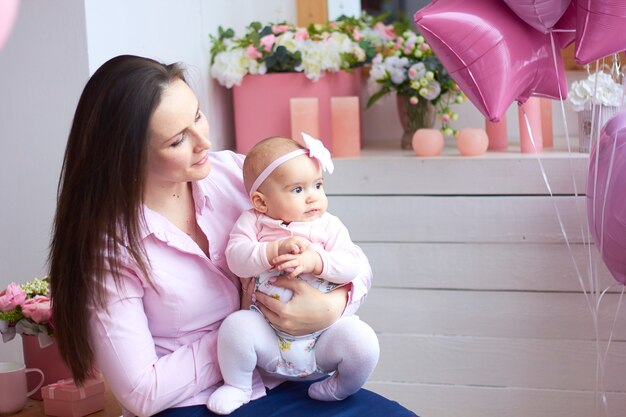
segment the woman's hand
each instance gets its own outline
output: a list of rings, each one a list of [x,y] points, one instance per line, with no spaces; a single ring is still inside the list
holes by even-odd
[[[241,286],[242,290],[241,301],[241,309],[248,310],[253,301],[251,296],[254,294],[256,282],[255,278],[240,278]]]
[[[296,336],[312,333],[326,328],[333,324],[342,314],[347,303],[350,286],[346,285],[339,287],[328,293],[323,293],[302,280],[283,277],[278,277],[273,285],[289,289],[293,292],[293,296],[288,302],[284,303],[260,292],[255,293],[257,306],[274,327],[289,334]]]

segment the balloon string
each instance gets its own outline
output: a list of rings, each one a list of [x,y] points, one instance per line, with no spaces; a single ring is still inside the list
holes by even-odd
[[[566,115],[563,95],[560,82],[557,58],[557,50],[553,33],[553,31],[550,31],[550,38],[552,51],[552,55],[555,72],[557,76],[557,80],[562,118],[564,124],[567,147],[570,176],[572,182],[576,204],[575,205],[577,212],[577,218],[581,219],[585,218],[581,212],[580,204],[577,198],[579,195],[575,178],[575,171],[573,166],[572,149]],[[586,232],[584,224],[588,222],[582,222],[580,231],[581,235],[581,240],[584,244],[589,241],[590,231],[587,223]],[[591,251],[589,251],[589,266],[591,263]]]
[[[599,168],[599,152],[595,152],[594,157],[595,161],[594,168],[594,181],[592,185],[593,189],[593,195],[596,196],[597,194],[598,166]],[[594,127],[597,122],[595,116],[595,105],[592,100],[591,128],[589,132],[595,132]],[[591,134],[590,143],[590,149],[594,149],[596,147],[599,140],[595,134]],[[599,288],[597,280],[597,273],[596,274],[590,277],[590,284],[594,290]],[[596,242],[600,245],[600,253],[602,253],[603,247],[603,231],[602,229],[601,234],[600,242]],[[595,97],[597,93],[597,85],[598,77],[596,76],[594,83],[594,88],[593,97]],[[592,218],[596,218],[596,206],[595,201],[592,207]],[[599,62],[596,60],[596,74],[599,69]],[[596,273],[598,268],[595,268]],[[578,133],[582,135],[582,132]]]
[[[609,333],[604,354],[601,353],[601,348],[599,343],[600,337],[599,333],[596,335],[597,359],[597,372],[599,381],[599,389],[601,392],[601,401],[604,411],[605,416],[609,416],[608,401],[606,394],[606,390],[604,382],[605,378],[606,365],[615,328],[622,302],[624,293],[626,286],[622,285],[621,292],[617,304],[611,325],[609,329]],[[608,291],[615,287],[617,285],[612,285],[603,290],[599,298],[600,301]],[[600,308],[600,303],[596,306]]]
[[[599,250],[600,254],[604,254],[604,239],[605,223],[605,219],[607,196],[609,192],[609,188],[612,177],[612,171],[614,163],[615,157],[616,148],[617,140],[617,135],[619,131],[617,131],[613,137],[613,141],[607,174],[607,178],[605,184],[603,192],[603,198],[601,210],[601,215],[599,245]],[[596,155],[600,153],[597,151]],[[597,171],[597,164],[596,166],[596,173]],[[595,180],[597,183],[597,176]]]
[[[563,93],[561,89],[561,83],[559,77],[560,73],[557,60],[557,51],[553,31],[559,30],[551,30],[550,35],[553,63],[557,80],[562,118],[564,124],[568,155],[569,168],[574,192],[575,201],[575,205],[577,212],[577,218],[581,219],[584,218],[580,208],[579,198],[575,177],[575,171],[573,166],[572,149],[564,103]],[[592,316],[595,316],[594,310],[588,294],[585,288],[584,281],[580,272],[567,235],[557,205],[553,202],[559,223],[568,248],[569,253],[573,263],[579,283],[591,312]],[[588,222],[581,222],[580,232],[581,234],[581,239],[584,244],[590,241],[588,237],[590,235],[588,225],[586,235],[584,225]],[[551,196],[552,194],[546,173],[540,158],[537,158],[546,185]],[[534,148],[534,140],[530,126],[525,111],[523,111],[529,135]],[[591,265],[591,252],[589,249],[588,253],[589,261],[588,265]]]
[[[554,37],[553,32],[564,31],[566,30],[551,30],[550,35],[553,63],[557,80],[557,84],[559,93],[561,114],[564,126],[568,157],[568,164],[573,187],[577,214],[577,218],[583,219],[584,215],[581,211],[579,199],[579,195],[575,178],[575,171],[573,165],[572,148],[565,108],[564,101],[559,75],[560,73],[557,60],[557,50]],[[590,231],[587,222],[581,222],[580,233],[582,242],[587,245],[587,254],[588,264],[587,276],[590,280],[593,275],[592,266],[592,254],[589,242]],[[596,316],[581,274],[578,268],[576,260],[571,248],[565,232],[563,232],[576,272],[580,285],[589,307],[593,318]],[[547,177],[544,172],[544,180],[548,188]],[[555,204],[555,209],[560,221],[560,215]],[[530,133],[529,124],[527,127]],[[539,159],[540,166],[542,165]],[[585,224],[587,225],[585,231]]]
[[[555,211],[560,229],[563,236],[571,258],[580,284],[583,289],[583,294],[593,316],[593,305],[588,297],[588,295],[584,289],[585,288],[581,274],[579,269],[565,228],[564,223],[557,205],[547,176],[546,171],[541,159],[538,154],[534,138],[528,117],[523,106],[520,106],[532,146],[537,155],[537,159],[543,179],[551,199],[550,199]]]
[[[581,211],[579,199],[578,200],[579,194],[576,183],[574,165],[573,167],[572,149],[566,115],[563,94],[559,77],[560,72],[558,67],[557,56],[557,50],[553,33],[553,29],[550,32],[550,38],[552,51],[552,55],[555,72],[557,76],[557,84],[559,95],[562,118],[564,124],[567,148],[568,156],[568,162],[570,175],[574,192],[575,202],[575,206],[577,213],[577,218],[582,219],[585,217]],[[581,241],[584,243],[588,242],[590,235],[588,225],[585,232],[585,222],[582,222],[580,229]],[[591,263],[591,251],[589,251],[589,266]]]
[[[613,321],[611,325],[606,348],[604,355],[605,360],[607,358],[615,327],[616,327],[617,318],[619,317],[619,312],[621,308],[623,297],[626,287],[625,285],[621,285],[621,290],[620,294],[613,319]],[[603,295],[611,289],[617,285],[612,285],[607,288],[603,291]]]
[[[577,218],[581,219],[585,218],[580,208],[580,204],[578,200],[579,194],[577,187],[575,176],[575,171],[573,166],[572,149],[566,115],[563,94],[559,77],[560,71],[558,70],[557,53],[553,31],[550,31],[550,36],[554,69],[557,76],[557,81],[562,117],[564,124],[568,155],[568,162],[574,193],[575,201],[575,205],[577,213]],[[585,230],[584,223],[581,223],[580,233],[582,242],[587,242],[589,234],[589,230],[587,225],[587,232],[585,235]]]

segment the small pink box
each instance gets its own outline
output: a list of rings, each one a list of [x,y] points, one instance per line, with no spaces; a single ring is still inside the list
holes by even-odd
[[[94,379],[86,380],[82,387],[77,387],[74,383],[72,379],[65,379],[41,388],[44,405],[44,413],[49,416],[68,417],[82,417],[100,410],[104,409],[105,402],[104,397],[104,382],[100,379]]]

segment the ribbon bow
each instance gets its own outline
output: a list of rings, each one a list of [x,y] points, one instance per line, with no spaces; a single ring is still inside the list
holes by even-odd
[[[67,386],[76,386],[72,377],[67,379],[63,379],[56,382],[48,385],[49,391],[48,391],[50,399],[54,399],[54,391],[59,388]],[[80,399],[85,399],[86,397],[85,389],[82,387],[76,387],[78,390]]]
[[[322,142],[303,132],[301,132],[302,137],[304,142],[304,146],[308,151],[310,157],[318,160],[322,169],[330,174],[332,174],[334,167],[329,150],[325,148]]]

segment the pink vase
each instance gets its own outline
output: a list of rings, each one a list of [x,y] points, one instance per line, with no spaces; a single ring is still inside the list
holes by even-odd
[[[44,379],[42,387],[58,381],[72,377],[70,369],[65,364],[61,358],[57,348],[57,344],[53,343],[43,348],[40,347],[39,341],[37,336],[28,336],[22,335],[24,362],[27,368],[36,368],[41,370],[44,375]],[[27,376],[27,384],[29,390],[33,389],[39,381],[39,375],[30,372]],[[41,390],[37,390],[30,398],[37,400],[42,400]]]
[[[246,75],[240,86],[233,87],[233,98],[236,144],[236,151],[242,153],[247,153],[255,143],[269,136],[291,136],[290,107],[290,99],[298,97],[316,97],[319,101],[319,138],[332,153],[331,103],[331,97],[352,96],[360,96],[361,84],[361,71],[357,68],[350,73],[345,71],[325,73],[318,81],[314,82],[306,78],[305,74],[295,72]]]

